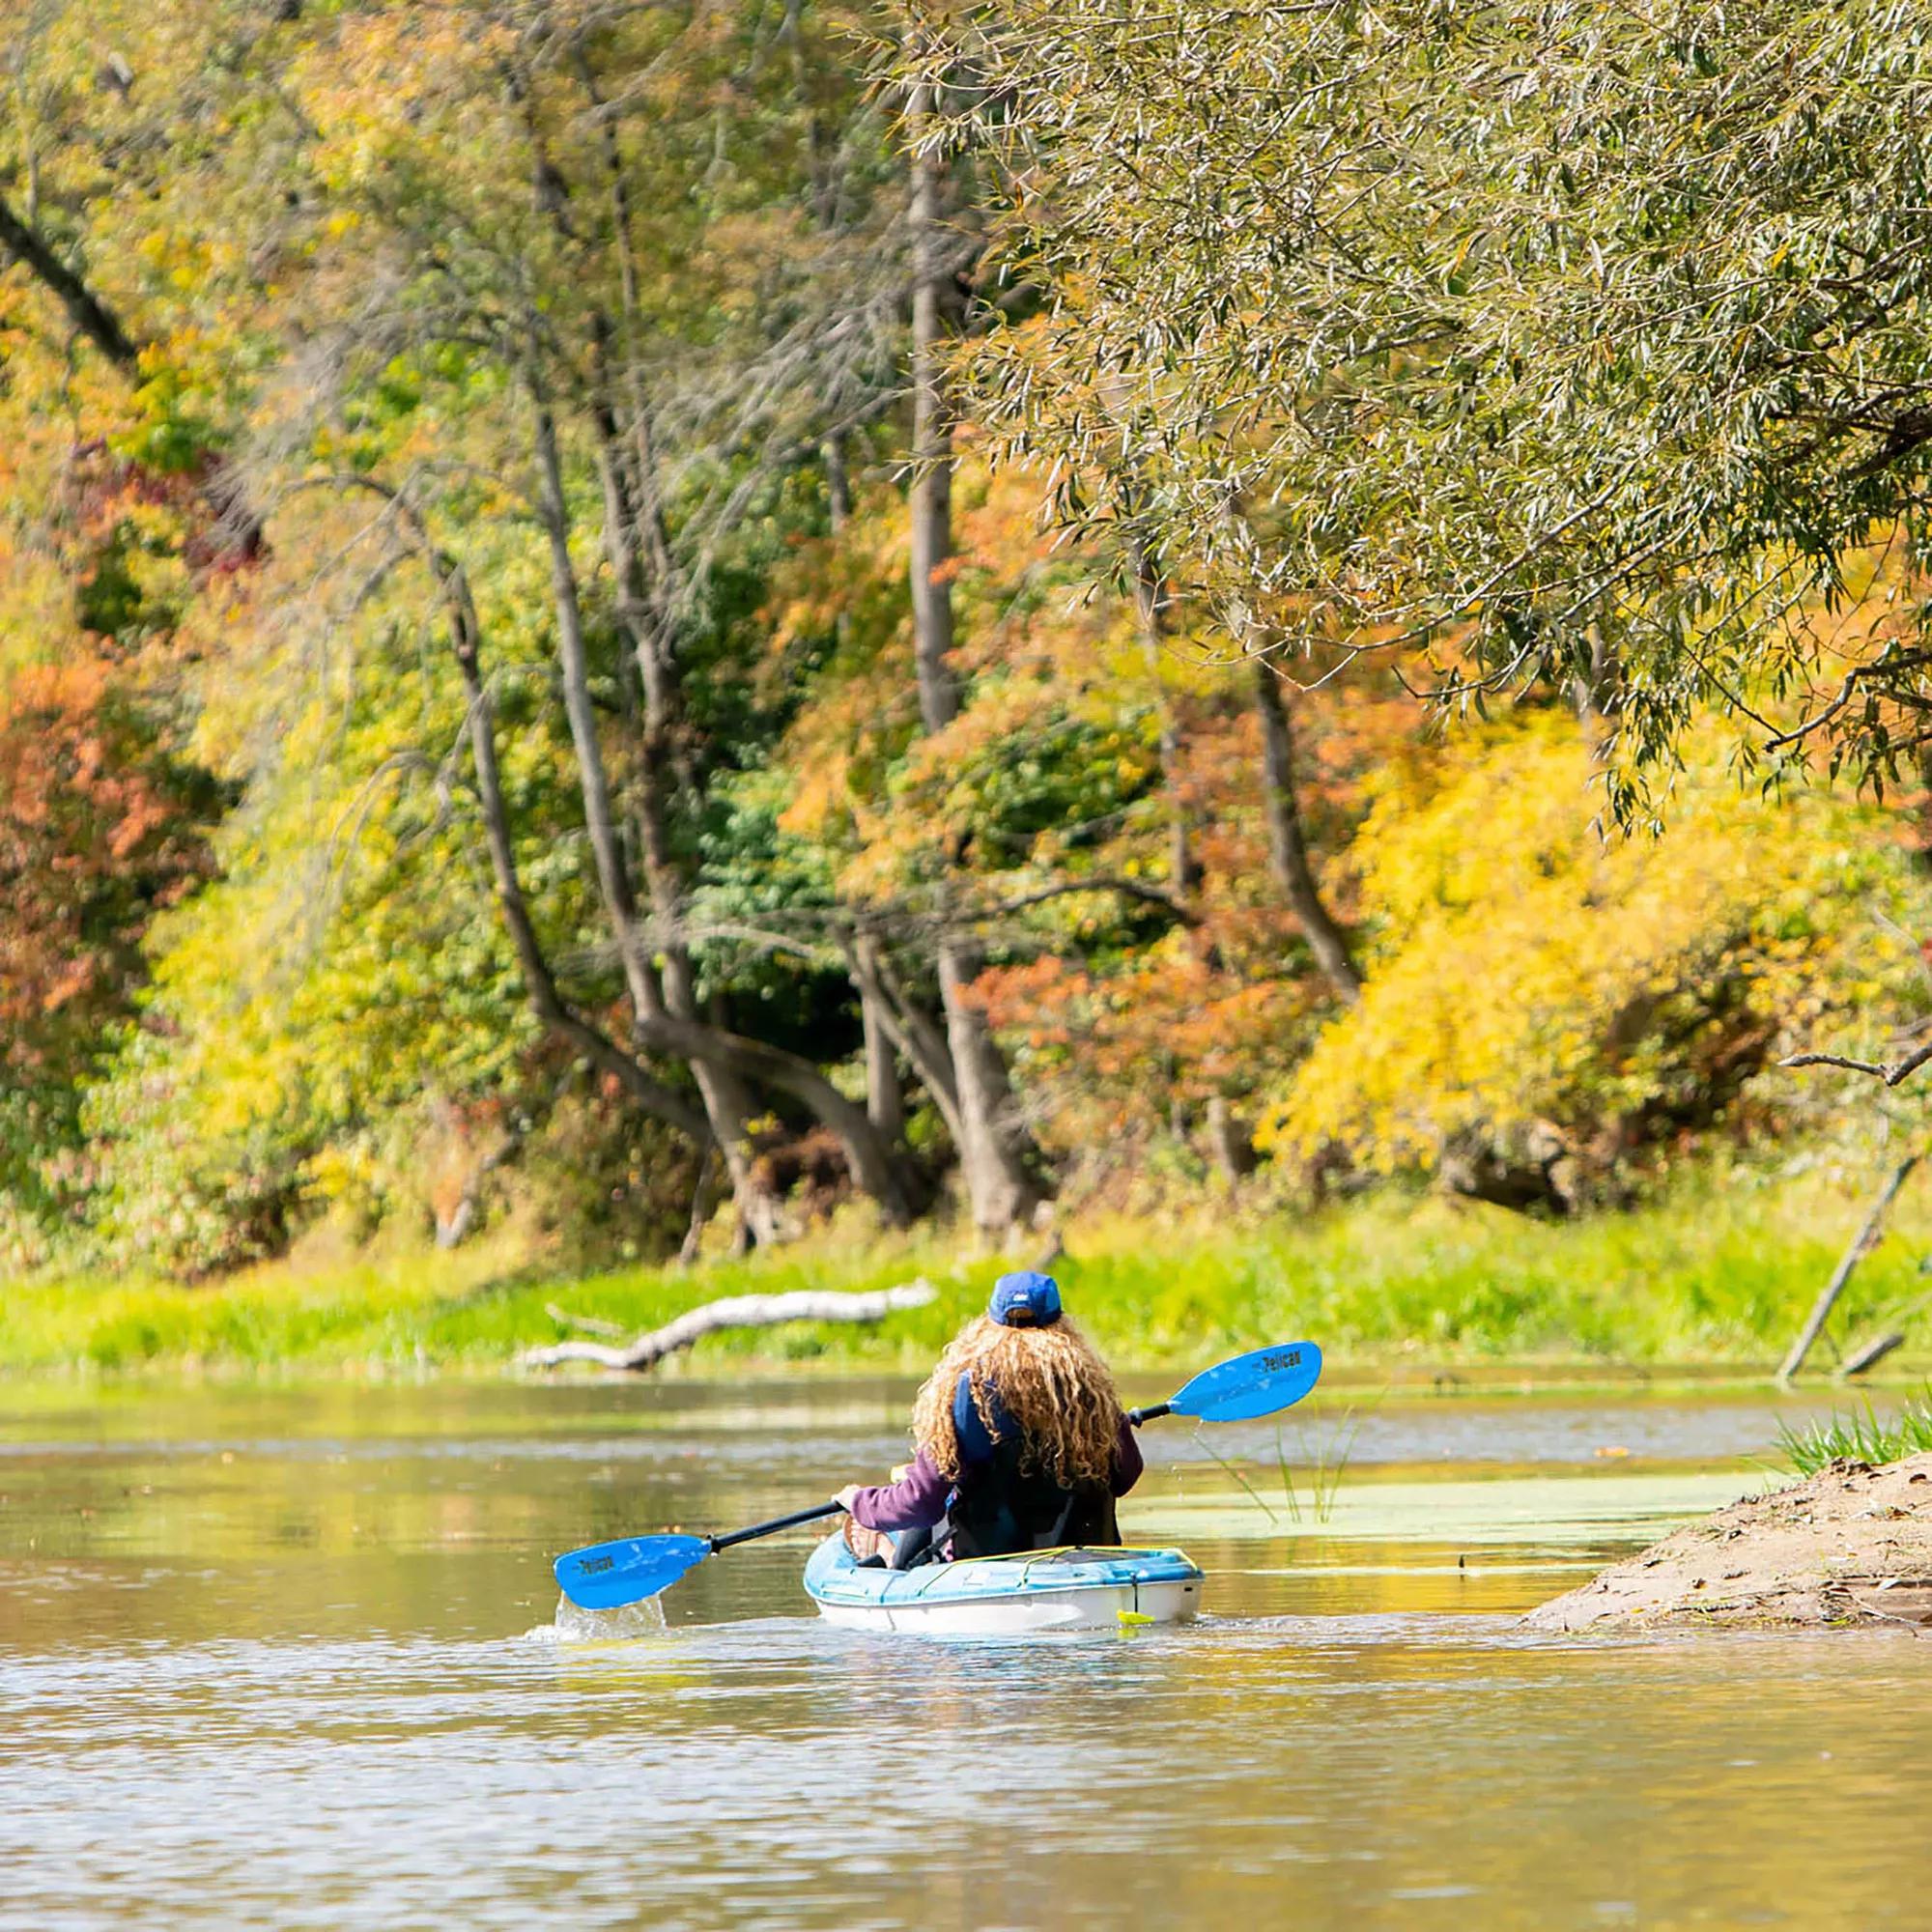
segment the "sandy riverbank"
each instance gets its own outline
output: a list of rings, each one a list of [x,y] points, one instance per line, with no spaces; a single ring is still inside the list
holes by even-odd
[[[1530,1627],[1554,1632],[1677,1626],[1803,1629],[1874,1627],[1932,1634],[1932,1453],[1882,1466],[1837,1461],[1799,1485],[1740,1502],[1683,1529],[1528,1614]]]

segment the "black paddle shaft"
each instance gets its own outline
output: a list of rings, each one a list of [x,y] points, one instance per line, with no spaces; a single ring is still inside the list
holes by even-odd
[[[1164,1416],[1172,1412],[1172,1404],[1163,1403],[1127,1411],[1126,1419],[1131,1426],[1139,1427],[1145,1423]]]
[[[756,1524],[728,1534],[708,1539],[709,1547],[713,1552],[801,1524],[843,1513],[843,1505],[835,1500],[815,1505],[783,1517]]]

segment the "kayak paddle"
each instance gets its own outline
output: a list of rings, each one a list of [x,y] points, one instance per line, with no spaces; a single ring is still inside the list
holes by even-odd
[[[1320,1349],[1313,1343],[1301,1342],[1265,1348],[1229,1360],[1195,1377],[1165,1403],[1129,1411],[1127,1420],[1136,1426],[1171,1413],[1211,1422],[1226,1422],[1257,1418],[1293,1406],[1311,1392],[1320,1377],[1322,1359]]]
[[[668,1534],[617,1540],[569,1552],[554,1561],[554,1572],[563,1594],[582,1608],[602,1610],[622,1606],[659,1594],[716,1550],[843,1512],[841,1503],[830,1501],[720,1537]]]
[[[658,1595],[715,1551],[842,1512],[841,1503],[829,1501],[720,1537],[675,1534],[621,1539],[572,1551],[554,1560],[554,1572],[564,1596],[581,1607],[597,1611],[618,1607]],[[1212,1422],[1251,1419],[1293,1406],[1314,1388],[1322,1364],[1320,1349],[1306,1342],[1281,1345],[1234,1358],[1195,1377],[1167,1402],[1128,1412],[1127,1420],[1136,1426],[1171,1413]]]

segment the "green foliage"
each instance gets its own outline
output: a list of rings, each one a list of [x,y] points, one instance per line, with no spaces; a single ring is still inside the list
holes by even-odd
[[[1261,0],[1196,14],[1005,0],[926,19],[959,119],[944,171],[946,308],[965,338],[950,542],[957,715],[925,731],[914,681],[905,489],[906,166],[869,52],[902,24],[862,10],[456,0],[444,7],[50,4],[12,30],[0,196],[44,248],[0,264],[0,1252],[40,1256],[52,1226],[91,1260],[199,1277],[282,1253],[325,1224],[380,1241],[496,1217],[554,1269],[664,1254],[703,1173],[694,1049],[652,1025],[735,1032],[743,1135],[770,1171],[826,1165],[800,1215],[836,1194],[840,1098],[866,1089],[859,987],[899,1022],[909,1125],[877,1166],[946,1169],[945,1038],[985,1016],[1030,1136],[1074,1204],[1188,1200],[1264,1151],[1235,1211],[1549,1137],[1614,1197],[1704,1149],[1788,1135],[1856,1145],[1875,1124],[1861,1097],[1772,1070],[1789,1048],[1914,1038],[1923,1020],[1924,803],[1739,791],[1717,714],[1745,717],[1767,781],[1794,776],[1812,749],[1916,788],[1925,430],[1926,23],[1861,0],[1828,17],[1787,4],[1684,25],[1568,0],[1542,14],[1310,11]],[[1656,1330],[1508,1253],[1426,1269],[1323,1234],[1303,1283],[1331,1331],[1372,1345],[1743,1348],[1783,1290],[1778,1268],[1681,1278]],[[1112,1253],[1082,1264],[1121,1341],[1160,1351],[1227,1320],[1231,1283],[1284,1320],[1287,1252],[1266,1230],[1229,1242],[1203,1286]],[[1264,780],[1264,729],[1227,640],[1290,661],[1293,772]],[[1593,821],[1677,757],[1664,842],[1604,843]],[[1435,735],[1442,713],[1364,668],[1392,662],[1439,699],[1517,694],[1524,716]],[[939,942],[985,969],[941,1011]],[[1364,995],[1310,944],[1332,924],[1366,974]],[[1037,527],[1043,489],[1084,546]],[[99,81],[103,36],[137,82]]]
[[[399,611],[371,606],[355,664],[311,656],[304,634],[261,633],[249,652],[231,651],[200,715],[200,743],[247,794],[216,840],[222,879],[160,923],[150,936],[154,982],[108,1075],[88,1094],[86,1123],[99,1144],[90,1216],[108,1252],[198,1273],[277,1252],[312,1214],[337,1206],[367,1226],[399,1209],[427,1223],[429,1179],[419,1154],[436,1114],[537,1110],[556,1076],[543,1068],[518,974],[496,920],[466,804],[426,751],[457,737],[464,699],[453,674],[432,675]],[[531,730],[506,760],[506,780],[536,804],[537,823],[554,829],[563,815],[551,743]],[[561,912],[571,904],[576,867],[554,849],[532,863]]]
[[[1055,1268],[1083,1324],[1122,1367],[1186,1367],[1293,1333],[1320,1336],[1334,1363],[1560,1363],[1591,1365],[1725,1363],[1759,1373],[1776,1357],[1833,1263],[1859,1208],[1854,1187],[1735,1172],[1690,1179],[1666,1198],[1632,1211],[1548,1225],[1492,1209],[1382,1196],[1291,1221],[1237,1222],[1224,1212],[1160,1219],[1100,1219],[1069,1228],[1070,1252]],[[863,1367],[921,1373],[960,1321],[980,1305],[1001,1257],[964,1260],[931,1236],[885,1237],[846,1222],[817,1238],[744,1261],[713,1261],[699,1273],[649,1264],[586,1276],[518,1266],[518,1246],[502,1234],[449,1255],[255,1267],[216,1286],[189,1289],[139,1277],[13,1284],[0,1306],[0,1360],[15,1368],[339,1367],[428,1363],[449,1369],[497,1368],[523,1347],[558,1338],[550,1304],[636,1332],[717,1295],[807,1289],[867,1290],[924,1274],[942,1287],[937,1303],[874,1328],[808,1325],[710,1337],[684,1360],[698,1375],[748,1365]],[[1853,1322],[1913,1292],[1914,1249],[1932,1233],[1920,1206],[1903,1202],[1899,1234],[1861,1267],[1844,1313]]]

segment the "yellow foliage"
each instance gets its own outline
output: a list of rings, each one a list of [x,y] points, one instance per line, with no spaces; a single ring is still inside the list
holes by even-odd
[[[1550,716],[1452,742],[1443,764],[1390,775],[1355,845],[1364,917],[1379,933],[1362,1004],[1329,1026],[1262,1130],[1263,1146],[1304,1157],[1330,1147],[1379,1172],[1432,1164],[1452,1135],[1477,1127],[1497,1138],[1543,1121],[1572,1136],[1609,1133],[1644,1115],[1667,1121],[1728,1074],[1742,1079],[1782,1049],[1813,1042],[1833,1013],[1855,1003],[1897,1009],[1920,993],[1915,950],[1898,925],[1922,900],[1895,813],[1816,792],[1786,801],[1749,794],[1697,744],[1662,841],[1602,831],[1588,748],[1568,717]]]

